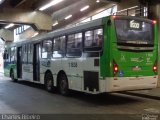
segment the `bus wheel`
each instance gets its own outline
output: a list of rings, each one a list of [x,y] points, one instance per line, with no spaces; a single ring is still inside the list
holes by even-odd
[[[47,73],[45,77],[45,86],[47,91],[49,92],[53,92],[54,90],[53,81],[53,77],[51,73]]]
[[[62,95],[67,96],[69,93],[68,82],[67,78],[65,74],[61,74],[60,78],[59,79],[59,87],[58,85],[59,91]]]
[[[12,80],[12,81],[17,82],[17,79],[14,78],[14,72],[15,71],[11,70],[10,76]]]

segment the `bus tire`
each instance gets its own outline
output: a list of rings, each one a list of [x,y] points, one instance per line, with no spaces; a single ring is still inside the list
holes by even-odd
[[[65,95],[63,96],[67,96],[69,93],[68,80],[65,74],[61,74],[59,78],[59,82],[58,87],[60,94]]]
[[[46,73],[45,78],[45,87],[48,92],[53,92],[55,90],[53,84],[53,77],[51,73]]]
[[[10,77],[13,82],[17,82],[19,80],[15,79],[13,68],[12,70],[11,68]]]

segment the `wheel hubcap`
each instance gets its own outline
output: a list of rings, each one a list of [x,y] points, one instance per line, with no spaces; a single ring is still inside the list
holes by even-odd
[[[61,91],[64,92],[65,92],[67,84],[65,80],[62,80],[61,83]]]
[[[48,80],[47,83],[47,89],[50,90],[51,90],[52,86],[52,80]]]

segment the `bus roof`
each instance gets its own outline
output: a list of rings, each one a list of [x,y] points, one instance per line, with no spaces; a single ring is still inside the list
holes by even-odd
[[[10,45],[12,46],[21,46],[21,44],[26,43],[38,43],[39,41],[48,39],[56,37],[65,35],[74,33],[85,30],[100,26],[104,25],[103,24],[103,19],[108,18],[112,17],[111,16],[107,16],[107,17],[102,18],[91,21],[77,25],[78,26],[72,26],[59,29],[45,34],[43,34],[39,36],[31,38],[25,39],[21,41],[14,42],[14,43]],[[152,21],[145,18],[138,17],[132,16],[117,16],[117,17],[125,19],[130,18],[130,19],[132,18],[146,21],[150,22]]]
[[[63,35],[65,35],[78,32],[84,30],[91,28],[92,28],[96,27],[101,26],[103,25],[102,20],[103,22],[103,18],[95,20],[85,23],[83,23],[79,25],[72,27],[74,26],[70,27],[62,28],[55,31],[51,32],[35,37],[27,39],[25,39],[22,41],[18,41],[13,43],[11,46],[19,46],[23,43],[32,43],[30,42],[34,43],[38,43],[39,41],[51,38],[56,37]]]

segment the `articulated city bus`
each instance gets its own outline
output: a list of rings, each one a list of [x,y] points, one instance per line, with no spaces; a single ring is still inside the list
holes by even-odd
[[[64,28],[44,35],[19,42],[14,43],[6,48],[4,56],[4,61],[5,75],[11,77],[13,81],[20,80],[26,80],[37,83],[44,84],[48,91],[54,91],[56,87],[63,95],[68,94],[69,90],[74,90],[94,94],[109,92],[124,91],[128,90],[151,89],[156,87],[158,78],[157,74],[158,50],[158,34],[156,21],[148,20],[149,19],[127,16],[111,16],[85,23],[71,28]]]

